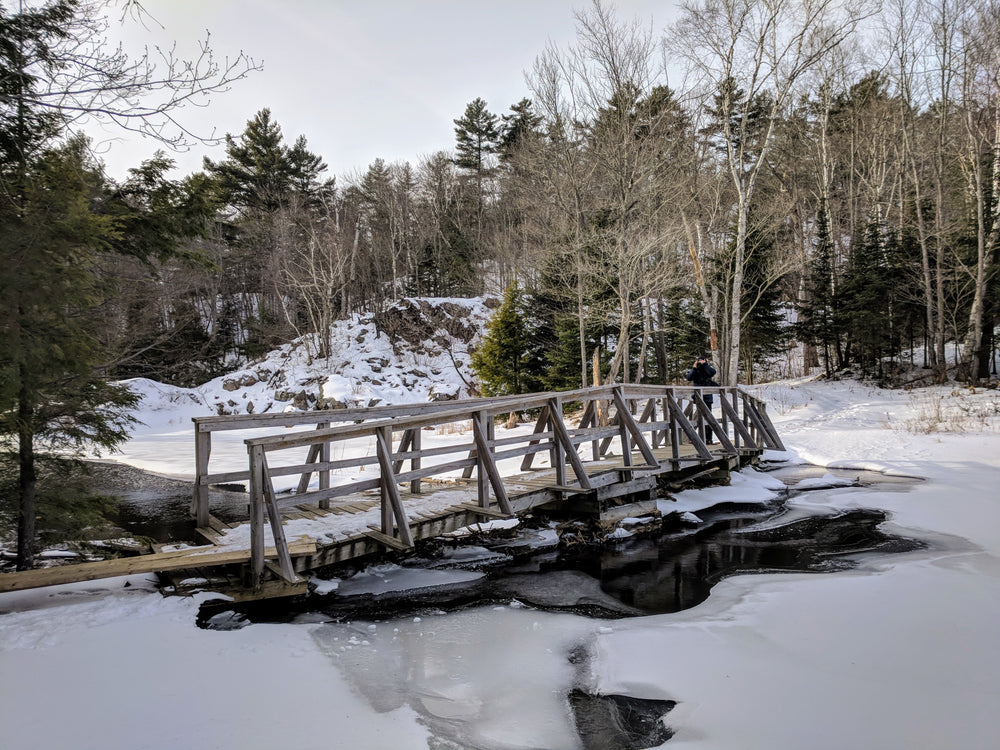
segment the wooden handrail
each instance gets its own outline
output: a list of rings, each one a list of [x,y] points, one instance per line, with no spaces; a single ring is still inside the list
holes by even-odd
[[[421,479],[462,469],[469,478],[476,473],[478,506],[490,512],[491,494],[504,514],[512,511],[496,461],[523,455],[522,469],[527,470],[535,453],[549,452],[558,487],[575,481],[582,492],[591,488],[581,452],[589,443],[590,460],[604,459],[613,440],[621,445],[623,477],[631,477],[633,451],[637,449],[645,466],[657,463],[652,447],[662,442],[672,447],[673,460],[680,460],[681,435],[696,448],[698,460],[706,462],[747,449],[784,448],[761,400],[739,387],[660,386],[626,384],[494,398],[311,412],[195,418],[197,473],[193,506],[200,525],[208,525],[208,465],[213,431],[262,427],[317,425],[317,429],[289,434],[250,437],[244,440],[249,456],[249,470],[216,476],[250,479],[252,569],[258,582],[264,570],[264,517],[269,517],[280,571],[287,578],[294,575],[280,526],[272,477],[300,474],[298,490],[304,500],[314,500],[326,508],[331,498],[369,488],[382,488],[381,536],[402,546],[413,546],[399,484],[410,482],[411,492],[419,493]],[[470,422],[469,437],[450,446],[421,449],[419,437],[421,429],[461,422]],[[510,411],[537,411],[541,415],[532,433],[495,439],[494,418]],[[330,487],[330,470],[361,464],[378,466],[379,477],[339,487]],[[363,437],[374,439],[374,455],[330,461],[330,446]],[[306,463],[268,469],[268,454],[304,447],[310,448]],[[582,402],[588,415],[579,428],[570,428],[563,419],[563,403]],[[614,415],[607,427],[597,422],[599,411],[588,406],[599,401],[613,406]],[[716,419],[702,397],[711,393],[721,399],[721,420]],[[421,460],[457,453],[464,457],[429,465]],[[706,427],[721,443],[713,452],[706,443]],[[309,478],[314,472],[321,476],[318,490],[308,491]],[[395,453],[392,442],[394,432],[403,436]]]

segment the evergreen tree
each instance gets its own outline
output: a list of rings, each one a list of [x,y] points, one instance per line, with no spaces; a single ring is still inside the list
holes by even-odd
[[[532,138],[540,136],[539,128],[544,118],[534,113],[532,103],[530,99],[525,98],[510,107],[511,114],[502,114],[497,151],[502,162],[509,163],[518,148]]]
[[[834,261],[834,248],[830,230],[829,214],[825,200],[821,200],[816,219],[816,235],[813,252],[809,265],[808,298],[799,311],[799,322],[795,328],[797,334],[806,341],[822,348],[826,375],[831,376],[835,365],[839,367],[842,360],[840,343],[842,332],[838,328],[837,295],[838,282]]]
[[[754,364],[762,364],[777,355],[787,350],[791,331],[785,324],[786,317],[782,299],[781,276],[775,271],[777,251],[775,234],[753,220],[747,238],[747,254],[744,268],[743,301],[741,308],[746,312],[741,339],[741,357],[748,382],[752,382]]]
[[[215,182],[221,203],[229,208],[232,215],[228,227],[228,244],[231,250],[223,260],[223,293],[240,298],[234,309],[241,311],[240,325],[248,332],[241,351],[247,357],[269,350],[295,332],[287,318],[293,315],[294,293],[279,286],[281,260],[278,256],[279,212],[303,206],[314,206],[329,186],[319,181],[327,165],[309,150],[302,136],[290,147],[285,142],[280,126],[272,119],[270,110],[264,107],[249,121],[240,137],[226,136],[226,159],[217,162],[204,158],[205,169]]]
[[[305,138],[300,136],[291,148],[285,144],[280,126],[272,119],[270,110],[264,107],[249,121],[238,140],[226,134],[226,159],[217,163],[206,157],[204,163],[206,171],[216,179],[223,200],[244,216],[261,213],[270,214],[287,203],[292,194],[313,195],[318,188],[321,175],[327,168],[321,158],[308,150]]]
[[[469,171],[481,178],[491,173],[490,157],[497,152],[500,133],[496,115],[490,112],[485,101],[479,97],[468,104],[462,118],[454,120],[456,140],[456,166]]]
[[[159,69],[147,57],[129,58],[121,48],[107,42],[105,3],[86,0],[54,0],[46,5],[12,12],[0,4],[0,265],[0,426],[4,447],[15,446],[18,469],[18,569],[30,568],[34,562],[37,476],[36,460],[39,449],[80,449],[89,444],[112,448],[125,438],[135,398],[127,389],[109,384],[101,375],[105,360],[101,337],[109,323],[101,313],[112,291],[98,261],[116,251],[152,256],[171,251],[169,238],[150,247],[133,241],[137,226],[129,220],[149,210],[117,211],[82,139],[58,145],[72,121],[97,113],[116,124],[174,145],[185,143],[184,132],[170,136],[176,110],[186,103],[200,101],[242,76],[254,65],[242,55],[220,66],[206,45],[198,62],[167,58]]]
[[[485,336],[480,346],[471,356],[471,364],[486,396],[500,396],[529,392],[532,379],[526,367],[531,357],[529,331],[524,317],[521,291],[515,282],[506,289],[501,306],[487,324]]]
[[[88,444],[109,448],[121,443],[132,420],[127,411],[137,400],[127,388],[110,384],[98,373],[104,354],[99,342],[102,322],[97,312],[109,292],[98,271],[99,255],[111,249],[120,235],[114,219],[94,212],[101,187],[97,171],[87,161],[85,143],[77,140],[66,147],[45,153],[31,163],[19,177],[23,192],[17,196],[4,189],[0,220],[0,265],[17,272],[3,274],[0,283],[0,318],[3,322],[4,345],[0,357],[0,433],[16,440],[18,448],[19,479],[18,570],[33,567],[35,538],[36,453],[41,446],[46,450],[78,449]]]
[[[900,342],[898,338],[901,288],[898,260],[898,242],[889,229],[875,217],[870,217],[859,230],[859,236],[852,243],[852,253],[844,277],[840,309],[841,317],[839,323],[848,332],[845,359],[857,364],[863,374],[880,378],[885,377],[885,359],[898,353]]]

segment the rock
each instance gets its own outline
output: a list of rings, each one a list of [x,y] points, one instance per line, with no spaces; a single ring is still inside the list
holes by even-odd
[[[457,386],[453,386],[451,390],[444,390],[448,386],[436,385],[430,391],[428,398],[429,401],[435,402],[457,400],[459,397],[459,392]]]
[[[249,387],[255,385],[259,382],[256,376],[250,372],[243,375],[227,379],[223,381],[223,389],[230,392],[235,391],[242,387]]]
[[[339,410],[348,408],[347,404],[335,398],[328,398],[324,397],[317,400],[316,407],[319,410]]]

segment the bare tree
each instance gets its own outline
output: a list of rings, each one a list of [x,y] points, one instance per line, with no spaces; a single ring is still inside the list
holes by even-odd
[[[984,321],[989,278],[993,272],[995,252],[1000,245],[1000,199],[997,192],[1000,187],[1000,26],[998,22],[1000,4],[992,0],[984,0],[968,10],[960,25],[962,47],[960,60],[961,98],[961,113],[964,135],[962,167],[973,203],[972,212],[975,222],[976,250],[974,267],[968,271],[974,287],[963,350],[962,365],[964,377],[974,383],[986,373],[986,357],[983,353]]]
[[[319,210],[296,201],[281,211],[275,222],[281,284],[290,299],[283,307],[290,325],[296,328],[299,334],[311,333],[314,344],[309,354],[322,359],[331,356],[333,323],[345,312],[340,307],[344,289],[351,281],[347,270],[352,259],[353,227],[344,225],[336,196],[327,194],[323,205]],[[306,329],[302,329],[301,311],[305,319]]]
[[[189,106],[206,106],[215,95],[227,91],[234,84],[262,66],[244,53],[220,58],[211,47],[208,35],[200,42],[194,57],[181,57],[176,46],[147,48],[134,57],[120,44],[110,42],[116,9],[121,22],[155,23],[140,0],[59,0],[51,5],[67,10],[59,45],[51,49],[55,61],[36,82],[45,84],[21,91],[20,100],[24,108],[57,113],[66,127],[72,127],[90,119],[112,124],[120,129],[141,134],[173,148],[184,148],[210,139],[191,130],[179,114]]]
[[[577,13],[577,44],[562,52],[551,47],[537,61],[529,83],[547,127],[548,138],[534,172],[540,183],[546,187],[550,205],[557,206],[563,220],[560,233],[567,252],[565,267],[574,276],[582,382],[587,383],[586,317],[596,314],[615,321],[618,331],[606,380],[613,383],[623,371],[629,379],[630,346],[636,326],[644,323],[642,299],[661,292],[663,248],[671,244],[664,231],[663,211],[671,198],[666,175],[679,172],[678,154],[683,149],[686,121],[682,110],[666,85],[657,43],[650,28],[637,20],[620,22],[608,4],[596,0],[587,11]],[[596,298],[613,299],[614,309],[596,309]],[[602,289],[607,293],[591,297],[589,288]]]
[[[864,16],[861,3],[845,3],[834,0],[707,0],[683,4],[683,16],[669,41],[672,48],[692,66],[707,90],[718,94],[726,165],[735,194],[735,259],[729,303],[728,345],[722,361],[724,382],[731,385],[737,382],[743,313],[741,305],[749,212],[758,178],[770,150],[775,123],[788,106],[802,77],[852,33]],[[760,133],[754,138],[747,137],[752,130],[751,109],[742,102],[762,103],[766,110]]]

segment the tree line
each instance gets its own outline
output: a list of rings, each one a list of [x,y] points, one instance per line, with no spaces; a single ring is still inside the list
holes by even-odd
[[[502,393],[620,381],[671,382],[700,354],[712,354],[724,384],[752,381],[793,342],[804,344],[807,366],[889,379],[905,353],[923,345],[920,362],[939,382],[951,375],[974,382],[990,375],[997,310],[997,257],[1000,246],[1000,5],[994,0],[701,0],[683,4],[678,22],[664,31],[619,15],[601,0],[575,13],[576,42],[543,50],[526,73],[526,96],[498,114],[478,97],[454,120],[454,146],[410,163],[377,160],[358,174],[333,176],[303,136],[289,143],[271,112],[264,107],[197,173],[175,180],[165,153],[134,168],[124,180],[109,179],[74,127],[81,117],[101,117],[175,146],[189,137],[176,114],[187,101],[214,95],[257,66],[248,59],[178,61],[166,54],[130,59],[103,44],[108,4],[97,0],[53,0],[24,9],[0,4],[0,233],[3,348],[0,352],[0,425],[17,462],[24,524],[34,487],[33,447],[39,440],[114,445],[128,430],[129,393],[113,383],[136,375],[193,386],[299,335],[318,359],[330,355],[330,324],[362,309],[379,315],[400,296],[503,296],[502,312],[477,360],[484,392]],[[142,10],[137,0],[121,0],[126,11]]]
[[[901,0],[880,4],[819,0],[726,1],[685,5],[681,20],[662,35],[598,2],[576,14],[576,44],[542,51],[527,74],[528,96],[497,115],[478,97],[454,120],[455,146],[410,163],[377,160],[361,173],[333,178],[303,137],[288,145],[268,109],[262,109],[199,176],[216,207],[194,254],[208,265],[171,263],[132,288],[115,375],[146,375],[190,385],[294,335],[310,333],[316,357],[327,356],[329,323],[361,309],[378,311],[400,296],[500,295],[516,281],[528,336],[521,357],[526,387],[570,387],[593,381],[595,351],[600,380],[673,380],[696,353],[713,353],[725,383],[754,380],[762,364],[795,341],[806,344],[807,365],[889,378],[901,353],[923,345],[922,363],[941,381],[955,343],[962,380],[988,376],[996,311],[997,191],[1000,140],[997,3],[986,0]],[[684,70],[683,88],[668,86],[668,72]]]

